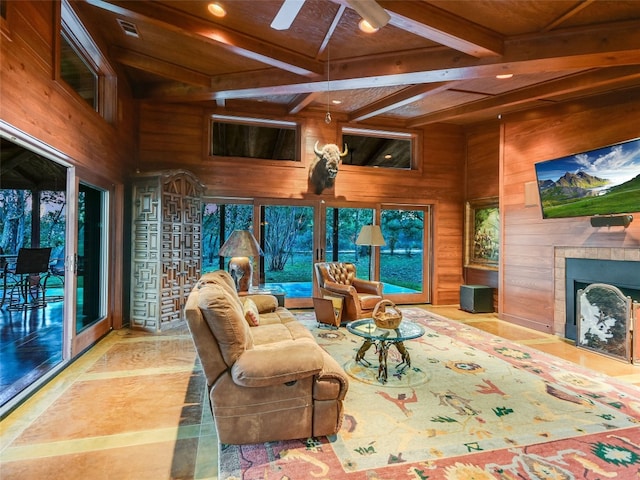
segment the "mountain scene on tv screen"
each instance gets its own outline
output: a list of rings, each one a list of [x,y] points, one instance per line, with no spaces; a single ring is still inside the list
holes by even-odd
[[[536,170],[544,218],[555,218],[615,214],[636,212],[640,211],[640,139],[632,142],[616,145],[572,156],[536,164]]]

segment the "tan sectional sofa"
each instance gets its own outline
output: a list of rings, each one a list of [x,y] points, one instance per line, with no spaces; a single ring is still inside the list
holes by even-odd
[[[219,441],[226,444],[244,444],[332,435],[340,429],[343,416],[343,403],[348,387],[347,377],[341,366],[316,343],[311,333],[286,308],[277,306],[277,299],[270,295],[252,295],[240,298],[236,292],[233,280],[227,272],[221,270],[203,275],[189,296],[185,309],[185,316],[206,378]]]

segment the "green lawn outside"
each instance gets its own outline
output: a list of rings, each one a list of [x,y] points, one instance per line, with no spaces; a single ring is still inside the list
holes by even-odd
[[[381,278],[383,282],[420,291],[422,290],[422,275],[421,252],[415,252],[410,256],[404,253],[391,255],[383,252],[381,256]],[[312,270],[310,265],[309,254],[295,254],[288,263],[284,271],[270,271],[266,273],[268,283],[307,282],[313,281]],[[340,261],[356,263],[357,267],[359,277],[366,278],[369,267],[369,256],[361,256],[355,261],[355,252],[344,252],[340,257]]]

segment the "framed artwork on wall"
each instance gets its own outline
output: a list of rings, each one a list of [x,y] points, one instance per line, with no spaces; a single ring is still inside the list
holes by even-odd
[[[498,270],[500,246],[500,225],[499,202],[497,197],[468,201],[466,205],[465,228],[465,267],[471,267]]]

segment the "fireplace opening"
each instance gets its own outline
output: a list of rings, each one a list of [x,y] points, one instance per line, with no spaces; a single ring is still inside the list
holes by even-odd
[[[640,262],[627,261],[592,259],[566,258],[565,262],[566,316],[565,337],[575,341],[577,337],[577,313],[576,302],[578,290],[587,288],[589,285],[597,283],[608,284],[618,288],[624,295],[640,303]]]
[[[588,349],[627,362],[632,362],[632,355],[631,334],[633,326],[633,315],[632,300],[618,288],[608,284],[596,283],[588,285],[585,289],[577,290],[577,306],[578,338],[575,346]]]

